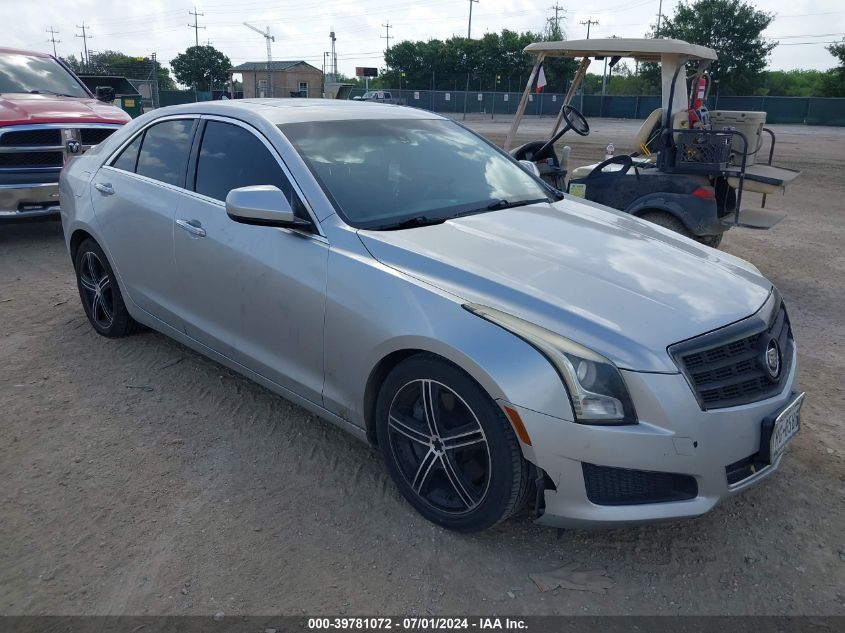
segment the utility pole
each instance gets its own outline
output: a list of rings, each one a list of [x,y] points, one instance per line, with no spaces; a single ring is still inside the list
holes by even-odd
[[[207,27],[200,27],[198,24],[198,18],[205,15],[202,13],[197,13],[195,6],[193,11],[187,12],[194,17],[194,24],[187,25],[191,28],[194,28],[195,32],[195,45],[199,47],[198,32],[199,29],[204,29]]]
[[[472,7],[474,3],[478,3],[480,1],[478,0],[469,0],[469,11],[468,32],[467,39],[471,39],[471,31],[472,11]]]
[[[56,44],[62,41],[55,39],[55,35],[59,34],[59,31],[55,31],[51,25],[46,31],[51,34],[51,38],[46,41],[52,42],[55,57],[58,57],[57,53]]]
[[[390,30],[391,26],[389,20],[381,26],[386,29],[386,36],[380,36],[381,38],[386,40],[385,52],[386,54],[390,47],[389,42],[394,37],[390,35]]]
[[[75,34],[75,37],[82,38],[83,40],[85,64],[87,68],[90,62],[89,58],[89,54],[87,44],[87,39],[92,37],[86,31],[86,26],[83,20],[81,27],[79,24],[77,27],[82,30],[82,34]]]
[[[661,21],[662,13],[662,0],[660,0],[659,5],[658,16],[655,34],[655,38],[659,38]]]
[[[553,7],[549,8],[555,12],[554,23],[555,24],[554,31],[555,35],[560,34],[560,28],[559,24],[560,20],[559,13],[562,12],[566,12],[565,8],[556,3]]]
[[[330,34],[331,44],[331,60],[330,58],[332,73],[332,81],[337,83],[337,60],[336,47],[335,45],[336,41],[336,37],[335,32],[332,27]]]
[[[594,20],[590,17],[587,21],[583,21],[579,23],[582,25],[586,25],[587,27],[587,36],[586,40],[590,38],[590,29],[591,25],[597,25],[599,24],[598,20]]]

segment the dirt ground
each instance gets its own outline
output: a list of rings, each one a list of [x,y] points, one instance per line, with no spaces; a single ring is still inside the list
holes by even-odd
[[[722,248],[752,261],[780,288],[788,303],[800,351],[801,385],[807,392],[802,431],[788,451],[781,471],[765,483],[696,520],[609,531],[555,531],[534,526],[525,513],[480,535],[456,535],[425,522],[399,497],[374,451],[279,397],[152,331],[115,341],[97,336],[84,318],[58,222],[0,227],[0,614],[459,614],[845,614],[845,444],[842,425],[845,401],[845,128],[775,126],[780,163],[805,172],[784,198],[770,197],[770,206],[793,209],[788,219],[770,231],[730,230]],[[553,569],[571,561],[605,570],[615,583],[605,596],[576,590],[539,594],[527,574]],[[622,151],[639,123],[598,119],[588,139],[572,138],[574,163],[599,160],[610,140]],[[506,122],[474,118],[470,125],[501,142]],[[527,121],[525,139],[541,138],[551,121]]]

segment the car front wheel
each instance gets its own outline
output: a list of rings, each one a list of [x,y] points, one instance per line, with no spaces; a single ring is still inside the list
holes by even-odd
[[[420,354],[404,361],[391,371],[380,390],[376,414],[378,443],[390,474],[400,491],[416,510],[433,522],[446,528],[465,532],[483,530],[507,518],[522,506],[528,486],[528,465],[522,455],[518,441],[503,411],[471,377],[455,366],[432,355]]]

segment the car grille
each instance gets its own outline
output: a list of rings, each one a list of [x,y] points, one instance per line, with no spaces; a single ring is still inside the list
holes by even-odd
[[[95,145],[101,143],[112,134],[116,130],[108,128],[80,128],[80,139],[83,145]]]
[[[776,395],[782,390],[790,369],[794,344],[790,323],[785,307],[777,297],[778,306],[767,324],[758,319],[759,326],[748,332],[748,324],[741,323],[670,347],[670,351],[693,389],[701,406],[705,410],[729,407],[756,402]],[[766,347],[771,339],[776,339],[780,352],[780,371],[776,378],[771,378],[765,366]]]
[[[60,151],[35,151],[31,152],[0,153],[0,168],[55,167],[61,167],[63,164],[63,153]]]
[[[13,131],[7,132],[0,137],[0,146],[31,146],[46,145],[55,146],[62,145],[62,134],[61,129],[35,129],[33,130]]]
[[[593,503],[599,505],[633,505],[679,501],[695,498],[698,493],[697,482],[693,476],[671,473],[645,471],[596,465],[584,462],[582,467],[587,497]]]
[[[81,126],[64,128],[60,127],[35,126],[26,126],[22,129],[8,128],[0,128],[0,170],[37,170],[62,168],[66,157],[66,144],[70,138],[79,141],[84,149],[99,144],[116,131],[117,127]]]

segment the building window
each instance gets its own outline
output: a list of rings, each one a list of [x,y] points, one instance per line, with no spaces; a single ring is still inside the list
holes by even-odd
[[[299,82],[299,90],[300,94],[304,97],[308,97],[308,83],[306,82]]]

